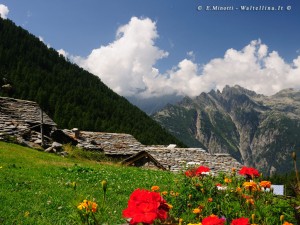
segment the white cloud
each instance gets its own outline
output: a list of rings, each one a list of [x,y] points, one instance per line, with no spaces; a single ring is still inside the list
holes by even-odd
[[[2,4],[0,4],[0,17],[4,19],[7,19],[7,14],[8,16],[9,11],[8,7]]]
[[[69,55],[70,54],[63,49],[59,49],[58,51],[57,49],[58,54],[63,56],[67,59]]]
[[[45,42],[44,38],[41,36],[38,37],[40,41],[44,43],[49,49],[51,46],[50,44]]]
[[[167,56],[167,52],[161,50],[155,46],[154,41],[158,36],[155,22],[154,22],[147,18],[143,19],[132,17],[129,23],[119,28],[116,35],[116,40],[107,46],[101,46],[97,49],[94,49],[86,59],[76,57],[72,59],[84,68],[100,77],[102,81],[119,94],[126,96],[134,95],[138,92],[147,88],[144,79],[149,76],[154,77],[158,75],[158,71],[153,66],[157,60]]]
[[[160,49],[155,45],[155,41],[158,37],[156,23],[148,18],[140,18],[132,17],[128,24],[120,27],[117,31],[116,38],[113,42],[106,46],[102,46],[93,50],[87,58],[75,57],[71,57],[76,63],[94,74],[99,76],[101,80],[116,92],[124,96],[128,96],[153,97],[171,94],[195,96],[213,89],[218,89],[222,90],[225,85],[239,85],[262,94],[271,95],[284,88],[300,88],[300,56],[290,64],[286,63],[282,57],[275,51],[269,52],[268,47],[259,40],[252,41],[241,50],[232,49],[228,49],[222,58],[217,58],[213,59],[205,65],[200,66],[195,61],[195,55],[193,51],[187,52],[187,59],[183,59],[178,65],[163,73],[155,67],[156,62],[161,59],[168,56],[168,53]]]

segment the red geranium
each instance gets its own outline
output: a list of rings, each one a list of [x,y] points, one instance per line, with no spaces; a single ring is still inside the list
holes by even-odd
[[[195,174],[197,175],[201,175],[201,174],[209,172],[211,170],[209,168],[204,166],[201,166],[197,168]]]
[[[249,220],[248,218],[242,218],[244,217],[232,220],[231,225],[250,225]]]
[[[218,216],[212,215],[208,217],[207,217],[202,220],[202,225],[225,225],[225,219],[221,218],[216,217]]]
[[[139,223],[147,224],[151,224],[157,219],[164,220],[167,218],[167,214],[169,210],[169,207],[166,202],[159,193],[155,192],[151,192],[147,190],[136,189],[130,196],[128,203],[128,207],[123,211],[123,217],[127,218],[131,218],[130,223],[131,225],[135,225]]]
[[[246,167],[244,166],[239,172],[239,174],[252,177],[259,177],[260,175],[258,171],[259,170],[257,170],[254,168],[250,167]]]
[[[186,176],[188,177],[192,177],[196,176],[196,168],[192,168],[194,169],[187,170],[185,173]]]

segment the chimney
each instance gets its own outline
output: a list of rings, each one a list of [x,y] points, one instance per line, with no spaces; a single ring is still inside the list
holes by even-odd
[[[73,128],[72,131],[74,134],[75,139],[79,139],[80,137],[80,130],[77,128]]]

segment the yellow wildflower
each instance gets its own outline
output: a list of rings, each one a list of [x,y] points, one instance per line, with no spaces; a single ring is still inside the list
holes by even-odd
[[[165,196],[169,193],[167,191],[165,191],[161,192],[161,194]]]
[[[201,213],[202,209],[198,208],[194,208],[196,209],[193,209],[193,213],[196,214],[197,214]]]
[[[159,186],[153,186],[152,185],[151,190],[155,192],[158,191],[159,191],[160,187],[159,189]]]
[[[225,183],[231,183],[232,181],[232,179],[226,178],[224,180]]]
[[[285,225],[293,225],[293,224],[286,221],[282,224]]]

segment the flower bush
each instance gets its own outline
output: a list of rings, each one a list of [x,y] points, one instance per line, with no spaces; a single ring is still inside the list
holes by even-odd
[[[168,224],[191,225],[195,224],[208,225],[271,225],[296,224],[292,206],[285,200],[274,195],[271,190],[271,182],[263,179],[263,178],[256,169],[249,167],[244,167],[237,173],[234,168],[229,174],[222,173],[215,175],[210,174],[210,169],[201,165],[200,167],[187,170],[182,175],[169,190],[161,190],[156,186],[152,186],[152,192],[138,189],[134,191],[130,197],[128,204],[128,208],[123,211],[123,215],[127,218],[131,218],[130,224],[141,224],[145,225],[154,224]],[[171,209],[167,207],[167,202],[173,206]],[[284,213],[285,221],[281,220]],[[161,195],[165,196],[163,201]],[[269,191],[265,191],[268,187]],[[162,213],[158,212],[162,209]]]
[[[140,223],[147,224],[152,224],[156,220],[163,220],[167,219],[168,213],[170,207],[158,192],[151,192],[147,190],[136,189],[131,195],[128,202],[128,206],[123,212],[123,216],[126,218],[130,218],[130,224],[135,225]],[[151,188],[156,190],[158,188]]]

